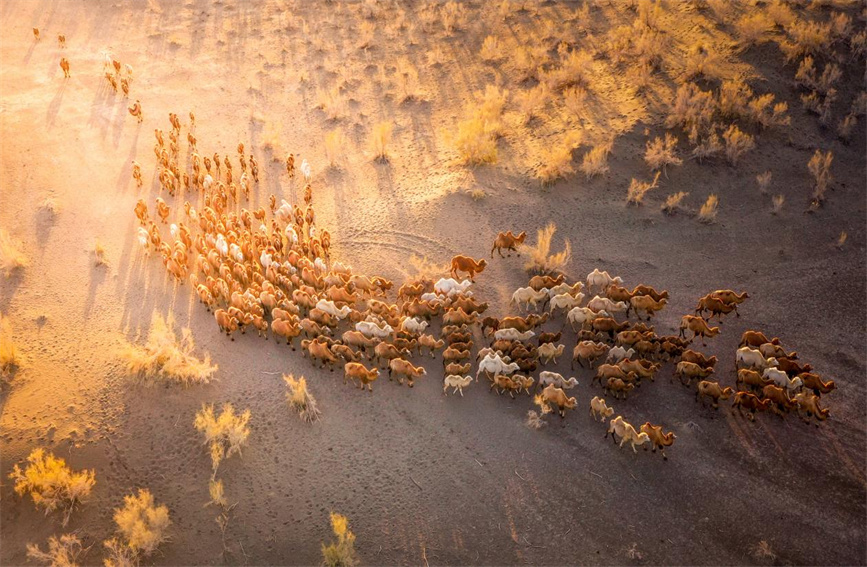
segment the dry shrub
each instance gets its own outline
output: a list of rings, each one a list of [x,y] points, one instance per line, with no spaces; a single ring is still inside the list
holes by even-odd
[[[854,113],[849,113],[838,123],[837,130],[837,134],[842,140],[847,141],[851,139],[851,136],[855,126],[857,125],[858,119],[857,115]]]
[[[648,64],[639,62],[638,64],[627,69],[626,74],[626,81],[633,86],[637,94],[641,94],[647,91],[651,84],[653,73],[653,67]]]
[[[607,172],[609,168],[608,163],[608,157],[613,147],[612,141],[595,146],[583,156],[582,162],[580,167],[580,171],[585,174],[587,178]]]
[[[537,430],[541,429],[546,423],[542,418],[541,414],[534,410],[528,410],[526,419],[525,423],[528,427],[532,429]]]
[[[480,116],[474,116],[458,123],[458,130],[453,142],[461,157],[462,163],[473,165],[497,162],[497,145],[495,137],[488,130],[485,122]]]
[[[843,12],[835,12],[829,21],[831,28],[831,34],[834,40],[846,41],[852,34],[852,20],[850,16]]]
[[[759,44],[766,41],[768,32],[770,32],[774,25],[773,20],[765,13],[759,10],[744,15],[735,22],[734,26],[739,39],[740,44],[745,47]]]
[[[338,167],[339,163],[344,158],[344,149],[347,143],[346,137],[341,130],[334,130],[327,133],[325,137],[324,144],[325,153],[330,167]]]
[[[41,448],[33,450],[27,458],[26,465],[23,470],[17,463],[8,477],[15,482],[14,490],[20,497],[28,493],[38,509],[44,509],[46,514],[60,509],[64,513],[63,526],[67,524],[74,508],[89,496],[95,482],[95,471],[89,470],[75,472],[67,466],[64,459],[57,457]]]
[[[776,26],[780,26],[784,28],[790,26],[797,18],[797,16],[787,3],[782,0],[774,0],[767,6],[767,14]]]
[[[749,102],[748,111],[748,117],[755,123],[759,125],[763,128],[774,126],[785,126],[790,124],[790,117],[786,115],[789,106],[784,102],[774,103],[774,95],[769,93],[755,98]]]
[[[444,29],[450,33],[462,28],[466,17],[466,10],[464,5],[454,0],[449,0],[440,8],[440,16]]]
[[[658,171],[651,182],[640,181],[634,178],[632,179],[627,192],[627,204],[633,204],[640,205],[642,202],[645,194],[658,186],[658,182],[660,175]]]
[[[706,133],[698,139],[696,145],[691,152],[693,157],[697,159],[700,163],[706,159],[714,157],[718,155],[723,151],[724,147],[723,143],[717,131],[717,125],[713,125]]]
[[[393,129],[393,123],[386,121],[377,123],[373,126],[371,136],[371,143],[374,153],[375,159],[382,161],[388,161],[388,153],[387,148],[391,141]]]
[[[4,316],[0,312],[0,375],[4,380],[9,378],[20,365],[22,361],[14,343],[12,328],[9,318]]]
[[[838,249],[842,249],[848,237],[847,231],[843,230],[840,234],[835,245]]]
[[[541,111],[550,99],[550,89],[546,83],[541,83],[528,90],[518,92],[516,96],[519,112],[524,124],[528,123],[532,118],[538,116]]]
[[[243,413],[236,415],[234,408],[231,403],[225,403],[222,412],[218,417],[215,413],[213,405],[207,404],[196,414],[194,422],[195,428],[202,433],[205,439],[204,443],[209,446],[214,475],[222,460],[230,457],[235,453],[240,454],[241,446],[246,443],[250,431],[248,425],[251,415],[250,409],[246,409]]]
[[[331,120],[336,120],[346,115],[347,111],[347,103],[345,97],[337,86],[327,90],[317,90],[316,101],[317,99],[316,108],[322,109],[327,118]]]
[[[104,541],[103,544],[106,549],[106,556],[104,559],[104,567],[138,567],[139,563],[139,557],[137,553],[131,549],[124,543],[115,537]]]
[[[532,79],[538,79],[539,75],[539,68],[542,62],[546,60],[547,53],[544,47],[540,46],[533,48],[526,46],[520,46],[510,54],[509,62],[511,66],[517,74],[517,79],[519,82]]]
[[[665,171],[667,165],[682,165],[682,160],[676,154],[677,139],[669,133],[666,133],[665,138],[657,137],[653,140],[647,142],[644,158],[645,162],[650,166],[652,171],[661,170]]]
[[[836,99],[837,93],[836,89],[831,89],[827,94],[823,96],[816,91],[811,92],[806,94],[802,94],[800,98],[805,109],[819,116],[819,120],[821,124],[826,125],[830,123],[831,117],[832,105]]]
[[[406,57],[402,57],[398,61],[395,67],[395,74],[400,93],[400,101],[406,101],[417,100],[421,98],[419,77],[417,68]]]
[[[690,193],[681,191],[681,192],[674,193],[669,195],[664,203],[661,207],[661,210],[667,214],[672,215],[680,208],[681,203],[685,197]]]
[[[546,227],[537,231],[537,241],[535,245],[523,244],[519,245],[519,251],[527,257],[524,267],[527,272],[545,274],[561,272],[571,259],[571,245],[568,239],[564,240],[564,248],[560,253],[551,254],[551,244],[557,226],[551,221]]]
[[[97,239],[94,245],[93,252],[95,266],[107,266],[108,262],[105,256],[105,249],[101,242]]]
[[[438,67],[444,64],[448,58],[445,53],[441,46],[435,44],[432,48],[427,51],[426,56],[427,62],[429,66],[434,67]]]
[[[59,210],[59,206],[57,202],[54,198],[50,197],[46,197],[39,205],[40,210],[44,211],[52,217],[58,214]]]
[[[736,166],[741,157],[747,152],[755,148],[755,144],[753,136],[742,132],[736,125],[732,124],[723,134],[726,146],[726,155],[731,165]]]
[[[759,187],[760,193],[765,194],[767,193],[772,179],[772,174],[769,170],[764,172],[756,176],[756,180]]]
[[[777,555],[772,549],[769,543],[765,540],[761,540],[752,550],[752,554],[754,558],[759,559],[776,559]]]
[[[122,508],[115,509],[113,517],[117,527],[117,531],[120,539],[115,539],[105,542],[107,548],[112,549],[108,542],[113,540],[113,547],[127,548],[124,550],[135,559],[135,564],[139,558],[151,555],[159,545],[168,539],[167,530],[171,523],[169,517],[168,508],[164,505],[155,505],[154,498],[148,489],[140,489],[137,495],[128,495],[124,497],[124,504]]]
[[[29,266],[29,260],[22,250],[19,242],[15,241],[5,229],[0,228],[0,268],[8,278],[18,270]]]
[[[811,21],[797,19],[786,27],[791,41],[782,42],[780,46],[787,59],[791,61],[805,55],[822,55],[828,51],[832,40],[832,31],[831,24]]]
[[[121,351],[121,355],[127,362],[128,371],[147,381],[155,382],[162,381],[187,385],[208,383],[214,373],[218,369],[217,365],[211,365],[210,356],[207,352],[202,360],[192,354],[195,345],[190,328],[183,328],[180,341],[174,331],[174,322],[172,314],[166,320],[159,312],[154,311],[147,340],[143,347],[128,343]]]
[[[507,102],[509,92],[505,89],[501,89],[493,85],[487,85],[484,92],[480,91],[475,92],[475,96],[477,100],[477,104],[472,112],[482,119],[488,132],[495,136],[499,136],[503,127],[502,120],[502,114]]]
[[[77,536],[73,534],[65,534],[58,538],[55,536],[51,536],[48,541],[48,550],[43,552],[37,544],[27,544],[27,555],[28,559],[53,567],[78,567],[78,558],[81,554],[83,550],[81,542]]]
[[[584,109],[587,97],[587,90],[581,86],[577,86],[566,89],[563,94],[563,102],[564,106],[571,116],[578,117]]]
[[[529,410],[526,422],[528,426],[534,429],[538,429],[545,425],[544,417],[553,411],[552,407],[546,402],[541,393],[534,395],[533,400],[534,405],[538,407],[538,411]]]
[[[687,82],[680,85],[676,93],[674,102],[665,121],[666,128],[681,127],[690,137],[691,141],[695,141],[700,133],[709,127],[713,121],[716,104],[712,93],[700,90],[696,84]]]
[[[830,169],[833,159],[833,155],[830,150],[823,154],[818,148],[808,163],[808,170],[815,180],[813,192],[813,203],[817,205],[822,203],[825,197],[825,193],[832,179]]]
[[[854,34],[849,39],[849,45],[853,59],[858,60],[864,58],[865,54],[867,54],[867,30],[862,30]]]
[[[296,379],[292,374],[288,375],[284,374],[283,379],[285,382],[288,390],[286,395],[288,403],[296,410],[304,421],[310,423],[319,419],[321,414],[320,410],[318,410],[316,400],[308,390],[306,379],[302,376]]]
[[[589,52],[582,50],[577,50],[566,53],[561,62],[560,66],[545,74],[544,80],[554,89],[562,89],[570,86],[579,85],[585,86],[589,83],[589,79],[592,74],[592,69],[593,57]]]
[[[331,527],[336,540],[328,545],[322,544],[323,564],[327,567],[352,567],[357,564],[358,560],[354,546],[355,540],[355,535],[348,529],[348,521],[346,517],[336,513],[332,512],[330,516]]]
[[[773,196],[772,200],[773,206],[772,210],[772,214],[778,214],[781,210],[785,201],[785,198],[783,194],[778,194]]]
[[[691,47],[685,58],[684,78],[687,80],[703,77],[716,77],[719,73],[720,56],[714,51],[701,44],[696,44]]]
[[[795,81],[799,85],[818,92],[824,95],[834,88],[842,76],[842,71],[839,66],[834,63],[826,63],[820,75],[814,63],[814,57],[807,55],[801,62],[795,76]]]
[[[536,177],[541,181],[543,185],[549,185],[562,178],[564,178],[574,173],[575,169],[572,162],[572,146],[566,144],[546,146],[543,150],[541,157],[541,164],[536,171]]]
[[[480,53],[481,59],[485,61],[495,61],[503,58],[505,55],[503,51],[503,46],[497,37],[489,35],[484,40]]]
[[[715,219],[717,214],[719,198],[715,194],[711,194],[701,208],[699,212],[699,220],[704,223],[712,223]]]
[[[750,100],[753,95],[753,91],[746,82],[739,78],[730,80],[724,80],[721,84],[718,93],[718,109],[721,116],[726,118],[735,119],[747,117]]]

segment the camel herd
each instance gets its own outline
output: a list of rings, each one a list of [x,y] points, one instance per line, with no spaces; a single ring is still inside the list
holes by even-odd
[[[571,369],[588,367],[592,372],[588,387],[598,382],[604,395],[621,403],[644,383],[652,383],[664,364],[673,363],[673,377],[694,388],[697,399],[714,407],[733,396],[733,411],[747,412],[749,419],[766,410],[782,415],[794,409],[806,419],[824,420],[829,413],[818,401],[835,387],[781,348],[779,342],[752,330],[745,333],[737,357],[737,376],[730,386],[713,380],[717,359],[690,348],[699,337],[703,344],[721,331],[709,321],[734,312],[750,296],[730,290],[717,290],[700,299],[694,313],[682,316],[677,336],[657,333],[649,321],[669,303],[669,293],[641,283],[627,289],[622,278],[595,269],[581,281],[567,282],[564,275],[536,275],[512,294],[510,305],[517,312],[498,318],[486,314],[489,305],[475,297],[473,280],[483,273],[488,262],[461,255],[452,258],[449,277],[412,279],[397,287],[384,277],[358,274],[349,266],[331,258],[331,234],[317,225],[309,165],[305,159],[299,168],[304,177],[303,202],[290,203],[270,194],[267,208],[250,206],[250,193],[259,181],[258,162],[239,142],[236,156],[200,151],[192,112],[187,132],[188,156],[183,163],[180,158],[182,124],[177,114],[170,113],[168,131],[154,130],[159,192],[177,204],[156,197],[152,210],[143,199],[136,204],[139,242],[148,254],[157,251],[169,273],[179,282],[189,281],[223,333],[231,338],[250,329],[266,339],[271,336],[308,356],[315,365],[333,370],[342,364],[345,380],[370,393],[383,371],[397,384],[411,386],[428,374],[417,359],[441,356],[443,393],[460,394],[483,375],[493,391],[511,396],[532,395],[544,414],[555,409],[562,418],[578,404],[568,393],[579,383],[552,370],[561,358],[570,357]],[[611,420],[606,434],[632,445],[663,449],[673,443],[676,435],[648,422],[636,429],[620,415]],[[508,232],[498,234],[490,254],[515,251],[527,235]],[[603,396],[590,400],[591,414],[604,420],[615,412]],[[288,178],[295,179],[295,156],[289,153],[285,162]],[[133,161],[132,175],[137,185],[142,183],[141,165]]]

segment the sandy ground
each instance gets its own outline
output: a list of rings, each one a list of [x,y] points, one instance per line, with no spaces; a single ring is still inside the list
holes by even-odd
[[[850,145],[843,145],[802,110],[775,48],[765,46],[746,53],[742,62],[791,105],[792,126],[763,133],[758,148],[736,169],[722,163],[673,167],[644,208],[625,207],[625,189],[632,177],[648,177],[641,157],[655,108],[626,101],[619,112],[586,119],[587,136],[619,130],[608,173],[592,180],[574,178],[542,191],[532,176],[531,144],[516,134],[502,139],[500,164],[471,171],[456,165],[443,136],[473,92],[502,73],[467,61],[486,33],[481,21],[444,43],[447,62],[435,68],[419,63],[423,101],[401,103],[388,95],[368,62],[392,56],[397,32],[377,34],[375,47],[360,56],[350,34],[337,29],[347,7],[339,3],[285,10],[283,3],[93,3],[47,1],[0,3],[0,137],[2,141],[0,224],[23,243],[32,265],[0,284],[0,311],[10,317],[25,362],[2,396],[0,563],[23,564],[26,542],[43,542],[62,527],[15,496],[6,475],[35,446],[51,447],[74,467],[97,469],[93,498],[75,513],[68,529],[94,544],[85,562],[101,564],[101,543],[112,531],[111,511],[134,489],[147,486],[171,510],[172,538],[148,564],[317,564],[331,509],[349,517],[362,561],[371,564],[451,564],[867,564],[865,485],[865,137],[862,124]],[[442,397],[440,361],[424,362],[430,374],[410,389],[380,380],[371,395],[343,385],[340,372],[317,371],[288,347],[248,335],[228,342],[186,285],[174,285],[157,259],[144,257],[135,239],[134,203],[157,196],[151,131],[168,127],[167,113],[196,111],[199,145],[224,154],[244,140],[259,158],[263,174],[251,205],[266,205],[270,193],[293,200],[300,188],[262,146],[268,133],[279,129],[278,156],[293,150],[312,162],[317,221],[333,233],[334,258],[399,281],[411,273],[410,254],[445,263],[457,252],[485,258],[497,230],[536,230],[552,220],[574,248],[567,274],[579,278],[595,267],[670,291],[672,300],[656,321],[657,330],[672,333],[699,296],[718,288],[748,289],[751,297],[704,351],[720,356],[720,380],[734,385],[734,351],[742,331],[755,327],[781,339],[840,387],[826,399],[832,417],[819,428],[762,414],[755,423],[698,405],[688,389],[669,383],[671,364],[650,384],[614,406],[633,423],[662,423],[679,437],[666,463],[657,455],[616,449],[587,412],[588,400],[601,392],[579,371],[578,410],[536,432],[523,424],[531,400],[488,394],[486,384],[474,383],[463,397]],[[154,310],[172,313],[219,366],[217,382],[190,388],[138,386],[125,372],[116,349],[146,329]],[[229,500],[239,502],[226,539],[231,552],[223,556],[213,509],[206,508],[209,459],[191,422],[202,402],[225,402],[253,411],[250,445],[220,467]],[[335,124],[314,107],[315,86],[337,78],[354,85],[347,116],[336,123],[349,138],[342,168],[326,168],[321,139]],[[512,290],[526,282],[520,258],[496,259],[478,279],[477,292],[502,317]],[[105,88],[100,51],[107,49],[136,69],[131,98],[142,99],[145,121],[139,126],[126,110],[129,101]],[[824,209],[805,215],[810,186],[805,164],[816,147],[833,149],[835,182]],[[282,372],[306,375],[325,415],[315,426],[304,425],[285,404]],[[658,211],[665,193],[686,190],[690,209],[715,192],[722,202],[716,224],[702,225],[686,213],[667,218]],[[397,122],[391,161],[372,162],[366,140],[371,124],[386,117]],[[770,168],[774,192],[787,195],[783,211],[775,217],[753,178]],[[407,53],[420,62],[430,47],[418,29]],[[146,185],[138,190],[130,177],[132,159],[142,162]],[[96,240],[105,246],[109,267],[95,267],[92,252]],[[64,80],[57,63],[62,54],[71,60],[72,79]],[[55,217],[38,208],[48,196],[60,206]],[[777,558],[756,557],[758,542],[766,541]],[[301,17],[310,24],[314,45],[303,39]],[[487,196],[475,202],[464,190],[481,187]],[[833,247],[841,229],[849,233],[845,247]],[[61,51],[53,37],[65,32],[69,46]],[[527,15],[515,34],[539,24]],[[34,25],[44,30],[39,44],[29,34]]]

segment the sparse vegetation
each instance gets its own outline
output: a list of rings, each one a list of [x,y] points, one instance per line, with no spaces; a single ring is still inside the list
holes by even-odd
[[[669,133],[666,133],[665,138],[657,137],[652,140],[647,142],[644,158],[645,162],[650,166],[653,171],[660,170],[665,171],[667,165],[682,165],[682,160],[676,154],[677,139]]]
[[[211,365],[210,356],[207,352],[202,360],[192,354],[195,346],[190,328],[183,328],[180,341],[174,331],[174,321],[171,315],[166,319],[156,311],[154,311],[146,343],[143,347],[128,343],[121,351],[122,358],[126,360],[128,371],[142,379],[153,382],[162,381],[187,385],[204,383],[208,383],[218,368],[217,365]]]
[[[773,206],[772,213],[776,215],[782,210],[783,205],[785,201],[785,198],[783,194],[778,194],[773,196],[772,200]]]
[[[54,198],[50,197],[46,197],[39,205],[40,210],[44,211],[52,217],[58,214],[59,210],[59,206],[57,202]]]
[[[743,155],[755,148],[755,144],[753,136],[742,132],[736,125],[732,124],[723,134],[726,146],[726,155],[730,164],[736,166]]]
[[[715,220],[717,213],[719,199],[715,194],[711,194],[701,208],[698,217],[701,222],[706,223],[711,223]]]
[[[761,194],[766,194],[770,185],[772,179],[772,175],[771,171],[766,171],[756,176],[756,180]]]
[[[769,18],[767,14],[757,10],[744,15],[735,22],[734,26],[742,46],[747,47],[759,44],[763,42],[767,39],[767,35],[774,26],[774,22]]]
[[[166,505],[156,505],[151,492],[146,489],[140,489],[137,495],[125,495],[123,507],[115,509],[113,517],[116,524],[118,537],[103,542],[108,551],[108,557],[105,562],[106,567],[119,567],[138,564],[139,560],[152,554],[160,544],[168,539],[168,529],[171,523]]]
[[[580,170],[588,178],[607,172],[609,170],[608,161],[608,157],[611,152],[613,145],[610,141],[593,147],[583,156]]]
[[[660,176],[660,172],[657,172],[651,182],[640,181],[634,178],[632,179],[627,191],[627,203],[639,205],[641,204],[646,193],[658,186],[658,181]]]
[[[518,246],[519,252],[527,257],[524,267],[528,272],[535,273],[548,274],[561,271],[567,265],[571,258],[571,245],[568,239],[564,240],[564,249],[557,253],[551,254],[551,247],[553,236],[556,231],[556,225],[552,222],[537,231],[537,241],[535,245],[523,244]]]
[[[528,410],[526,419],[525,423],[528,427],[532,429],[537,430],[541,429],[546,423],[542,418],[539,412],[532,410]]]
[[[77,536],[73,534],[62,534],[59,539],[55,536],[51,536],[48,541],[48,549],[43,552],[37,544],[27,544],[27,558],[33,561],[54,567],[78,567],[78,559],[83,550],[81,542]]]
[[[578,144],[578,138],[568,136],[559,143],[544,148],[540,157],[541,161],[536,173],[537,178],[541,181],[543,185],[549,185],[560,179],[565,178],[574,173],[573,157],[572,152]]]
[[[832,179],[830,169],[833,159],[833,155],[830,150],[823,154],[818,148],[808,163],[808,169],[814,180],[813,197],[813,201],[814,205],[819,205],[825,200],[825,193]]]
[[[481,59],[485,61],[495,61],[501,59],[505,56],[503,50],[501,43],[497,37],[489,35],[484,40],[480,53]]]
[[[328,545],[322,544],[323,564],[327,567],[352,567],[357,564],[357,558],[354,546],[355,540],[355,535],[349,530],[347,518],[339,514],[332,512],[330,516],[331,527],[336,540]]]
[[[284,374],[283,379],[287,386],[287,401],[299,414],[303,421],[310,423],[319,419],[321,412],[317,407],[316,400],[308,390],[306,378],[302,376],[296,379],[292,374]]]
[[[393,128],[393,124],[388,121],[384,121],[378,123],[373,126],[371,137],[371,141],[375,157],[378,161],[388,161],[388,146],[391,142]]]
[[[333,130],[325,135],[324,145],[326,157],[330,167],[338,167],[338,166],[344,155],[344,148],[347,143],[346,137],[341,130]]]
[[[75,472],[67,466],[65,460],[57,457],[41,448],[33,450],[27,458],[23,470],[17,463],[8,477],[15,482],[14,490],[19,496],[30,495],[37,509],[44,509],[46,514],[59,510],[63,512],[63,526],[67,524],[74,509],[89,496],[95,483],[95,473],[92,469]]]
[[[848,236],[847,232],[844,229],[840,234],[837,240],[836,245],[837,249],[842,249],[842,248],[847,240]]]
[[[94,262],[97,267],[103,266],[107,266],[108,262],[105,256],[105,249],[102,243],[98,240],[96,240],[93,250]]]
[[[21,359],[16,348],[13,338],[12,327],[9,318],[0,313],[0,377],[6,380],[10,377],[21,364]]]
[[[772,549],[769,543],[765,540],[761,540],[758,544],[753,547],[752,552],[753,557],[757,559],[776,559],[777,555]]]
[[[29,266],[29,260],[22,250],[20,243],[16,242],[4,228],[0,228],[0,266],[6,277],[9,277],[18,270]]]
[[[518,107],[523,123],[525,124],[538,115],[548,102],[550,98],[550,90],[546,83],[541,83],[528,90],[518,92],[516,96]]]
[[[218,417],[215,413],[213,405],[207,404],[195,415],[194,427],[204,435],[204,443],[209,447],[214,476],[222,461],[236,453],[240,454],[241,446],[246,443],[250,431],[248,425],[251,415],[249,408],[237,416],[231,403],[225,403],[222,412]]]
[[[579,116],[584,109],[587,97],[587,90],[583,87],[577,86],[566,89],[563,94],[563,103],[570,116],[575,117]]]
[[[341,118],[347,114],[347,104],[344,96],[337,86],[327,90],[321,90],[317,92],[316,101],[317,99],[316,108],[322,109],[329,120],[336,120]]]
[[[672,215],[676,212],[684,198],[690,194],[682,191],[675,193],[669,195],[661,207],[661,210],[667,214]]]

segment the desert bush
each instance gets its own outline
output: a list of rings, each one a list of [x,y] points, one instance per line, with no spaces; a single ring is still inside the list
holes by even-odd
[[[662,56],[667,50],[665,36],[657,30],[642,26],[634,25],[630,36],[631,48],[630,46],[631,55],[639,66],[648,68],[651,71],[658,69],[662,60]]]
[[[742,156],[747,152],[755,148],[755,144],[753,136],[742,132],[736,125],[732,124],[723,134],[726,146],[726,155],[731,165],[736,165]]]
[[[637,9],[637,20],[642,24],[650,28],[657,28],[662,14],[662,3],[658,0],[638,0]]]
[[[796,20],[797,16],[787,3],[782,0],[774,0],[767,6],[767,14],[776,26],[786,27],[791,25]]]
[[[399,101],[411,101],[421,98],[419,77],[417,68],[405,56],[397,60],[395,68],[395,75],[400,94]]]
[[[97,239],[94,244],[93,252],[94,262],[96,267],[103,266],[107,266],[108,262],[105,256],[105,249],[102,243]]]
[[[658,186],[658,182],[660,173],[658,170],[651,183],[640,181],[634,178],[632,179],[627,191],[627,204],[633,204],[640,205],[642,202],[645,194]]]
[[[499,136],[503,127],[501,119],[509,94],[508,90],[501,89],[493,85],[487,85],[484,91],[476,91],[475,96],[477,103],[472,112],[484,121],[486,131],[495,136]]]
[[[826,125],[830,123],[831,117],[832,105],[836,99],[837,93],[835,89],[830,89],[826,95],[822,96],[816,91],[801,95],[802,104],[806,110],[817,115],[821,124]]]
[[[463,27],[466,15],[466,10],[464,5],[454,0],[450,0],[441,6],[440,15],[441,21],[445,30],[450,33],[460,29]]]
[[[26,465],[23,469],[17,463],[8,477],[15,482],[14,490],[20,497],[28,493],[38,509],[44,509],[46,514],[58,510],[64,513],[63,525],[67,524],[71,514],[75,507],[89,496],[95,482],[95,473],[92,469],[75,472],[67,466],[64,459],[57,457],[41,448],[33,450],[27,458]]]
[[[328,545],[322,544],[323,564],[327,567],[353,567],[358,561],[354,546],[355,540],[355,535],[349,530],[347,518],[339,514],[332,512],[330,516],[331,527],[336,540]]]
[[[527,272],[545,274],[561,272],[571,259],[571,245],[568,239],[564,240],[564,249],[560,252],[551,254],[551,245],[553,236],[556,231],[556,225],[552,222],[537,231],[537,240],[535,245],[523,244],[519,245],[519,251],[527,257],[524,267]]]
[[[77,536],[73,534],[65,534],[59,537],[51,536],[48,541],[48,549],[43,552],[37,544],[27,544],[27,558],[33,561],[54,567],[78,567],[78,558],[81,554],[83,550],[81,542]]]
[[[857,115],[851,112],[838,122],[837,133],[841,139],[846,141],[850,140],[852,132],[858,121]]]
[[[838,237],[837,241],[835,246],[839,249],[843,249],[842,248],[847,240],[848,236],[847,231],[843,230]]]
[[[714,51],[706,47],[702,44],[697,44],[690,47],[684,61],[684,78],[687,80],[703,77],[716,77],[719,73],[718,67],[720,63],[720,56]]]
[[[778,214],[781,210],[785,201],[785,198],[783,194],[778,194],[773,196],[772,201],[773,205],[772,212],[774,214]]]
[[[748,111],[749,118],[755,123],[764,128],[775,126],[784,126],[790,124],[790,117],[787,116],[788,106],[786,102],[781,102],[774,104],[774,95],[769,93],[755,98],[749,102]]]
[[[153,382],[162,381],[187,385],[207,383],[218,369],[217,365],[211,365],[210,356],[207,352],[202,360],[192,354],[195,346],[190,328],[183,328],[180,341],[174,331],[174,320],[171,313],[167,319],[154,310],[146,343],[143,347],[132,344],[125,345],[121,351],[121,357],[126,360],[128,371],[144,380]]]
[[[497,145],[495,137],[487,130],[485,121],[480,116],[474,116],[458,123],[458,129],[453,141],[454,145],[461,157],[462,163],[474,165],[497,162]]]
[[[550,89],[546,83],[541,83],[528,90],[518,92],[516,96],[519,112],[524,124],[528,123],[532,118],[537,116],[545,106],[550,98]]]
[[[626,80],[628,84],[632,85],[635,90],[636,94],[643,94],[650,86],[653,75],[653,67],[648,64],[639,62],[639,63],[628,68],[626,72]]]
[[[316,97],[316,108],[323,110],[327,118],[331,120],[336,120],[346,115],[348,107],[344,96],[338,87],[334,87],[326,90],[318,90]]]
[[[306,422],[310,423],[319,419],[321,413],[317,406],[316,400],[308,390],[306,379],[302,376],[296,379],[292,374],[287,375],[284,373],[283,378],[287,386],[287,400],[291,407],[298,411],[301,418]]]
[[[769,170],[757,175],[756,180],[761,194],[766,194],[770,185],[772,178],[772,174]]]
[[[592,73],[593,56],[588,52],[583,50],[575,50],[564,54],[559,67],[554,68],[550,72],[546,73],[544,78],[553,89],[562,89],[571,86],[586,86]]]
[[[542,415],[538,412],[534,410],[528,410],[526,419],[525,423],[528,427],[532,429],[537,430],[541,429],[546,423],[542,418]]]
[[[8,278],[18,270],[29,266],[29,260],[22,250],[20,243],[14,240],[8,232],[4,229],[0,227],[0,268]]]
[[[57,202],[54,198],[50,197],[46,197],[39,205],[40,210],[44,211],[53,217],[58,214],[59,210],[59,206]]]
[[[543,185],[549,185],[560,179],[564,178],[574,173],[573,158],[572,154],[573,146],[565,144],[560,145],[556,145],[545,146],[540,157],[541,163],[536,172],[536,177],[541,181]]]
[[[0,314],[0,375],[4,380],[13,374],[16,368],[20,366],[22,361],[14,343],[12,327],[9,318]]]
[[[504,58],[505,55],[503,51],[503,47],[499,39],[495,36],[489,35],[484,39],[480,52],[481,59],[485,61],[495,61]]]
[[[667,214],[671,215],[675,213],[679,207],[684,198],[690,194],[682,191],[676,193],[670,194],[666,199],[666,200],[661,207],[661,210]]]
[[[580,171],[585,174],[587,178],[607,172],[609,170],[608,161],[608,157],[613,147],[613,143],[607,142],[595,146],[583,156],[580,167]]]
[[[797,19],[787,26],[787,31],[791,40],[783,42],[780,46],[788,60],[793,60],[805,55],[821,55],[828,51],[832,38],[832,31],[831,24],[812,21]]]
[[[820,75],[812,56],[807,55],[801,62],[795,76],[796,83],[807,88],[818,92],[824,95],[834,88],[837,83],[842,76],[842,71],[839,66],[834,63],[826,63]]]
[[[850,16],[843,12],[835,12],[829,21],[832,38],[836,40],[845,40],[849,38],[852,32],[852,20]]]
[[[587,97],[587,90],[579,86],[568,88],[563,92],[563,102],[564,106],[571,116],[578,117],[584,109]]]
[[[511,66],[517,74],[517,79],[519,82],[527,80],[539,78],[539,67],[546,58],[547,53],[544,47],[531,48],[527,46],[520,46],[511,53],[509,62]]]
[[[669,133],[666,133],[665,138],[657,137],[653,140],[647,142],[644,158],[645,162],[651,167],[651,170],[660,170],[665,171],[667,165],[682,165],[682,160],[676,154],[677,139]]]
[[[383,161],[388,161],[388,153],[387,149],[392,139],[393,123],[386,121],[377,123],[373,126],[371,136],[371,144],[374,154],[376,160]]]
[[[717,131],[717,126],[713,125],[706,134],[698,139],[696,145],[691,152],[692,156],[701,163],[703,160],[717,156],[723,151],[724,147],[723,143]]]
[[[862,30],[853,34],[849,39],[849,45],[853,59],[857,60],[864,57],[867,52],[867,30]]]
[[[327,133],[324,142],[324,146],[326,157],[330,167],[337,167],[344,155],[344,149],[347,143],[346,137],[341,130],[334,130]]]
[[[207,404],[195,415],[194,427],[204,435],[204,443],[209,447],[214,475],[222,460],[230,457],[235,453],[240,454],[241,446],[246,443],[250,431],[248,425],[251,416],[250,409],[245,410],[242,414],[236,415],[231,402],[223,405],[223,411],[218,417],[215,413],[213,405]]]
[[[759,44],[765,41],[768,33],[774,26],[774,22],[767,14],[757,10],[756,12],[744,15],[735,22],[734,27],[739,38],[739,42],[742,46],[747,47]]]
[[[117,527],[117,531],[120,539],[115,541],[121,544],[136,558],[149,556],[156,550],[159,545],[168,539],[167,530],[171,523],[169,516],[168,508],[164,505],[155,505],[154,499],[150,491],[146,489],[140,489],[137,495],[128,495],[124,497],[124,504],[122,508],[115,509],[113,517]]]
[[[753,94],[751,87],[744,81],[739,78],[722,81],[717,95],[718,101],[718,109],[721,116],[726,118],[735,119],[741,118],[747,116],[748,112],[748,107]]]
[[[700,90],[696,84],[687,82],[680,85],[676,93],[674,102],[665,121],[665,127],[670,128],[679,127],[690,136],[690,140],[695,142],[702,131],[706,130],[712,123],[716,105],[712,93]]]
[[[701,223],[712,223],[715,219],[717,214],[719,198],[715,194],[711,194],[701,208],[698,217]]]
[[[826,191],[832,179],[830,169],[833,159],[833,155],[830,150],[823,154],[818,148],[808,163],[808,169],[814,180],[813,197],[814,204],[821,204],[824,200]]]

